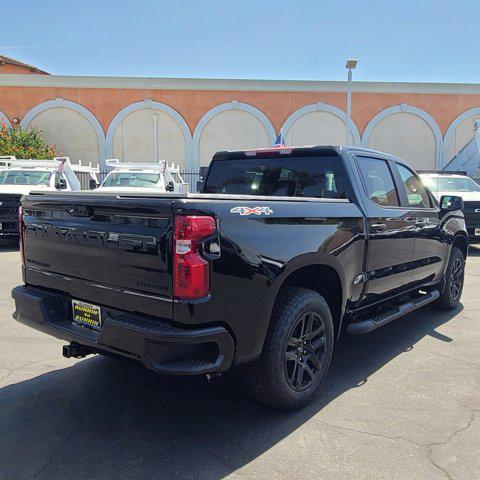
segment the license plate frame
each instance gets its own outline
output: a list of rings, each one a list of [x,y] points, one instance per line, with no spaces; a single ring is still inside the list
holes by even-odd
[[[102,314],[100,306],[86,302],[74,299],[72,299],[72,320],[74,324],[79,325],[83,327],[92,329],[100,332],[102,325]]]

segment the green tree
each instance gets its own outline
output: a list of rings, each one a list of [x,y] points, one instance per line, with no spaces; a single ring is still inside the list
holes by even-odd
[[[56,157],[55,149],[55,145],[48,145],[44,139],[42,131],[35,125],[24,130],[20,126],[9,127],[4,123],[0,123],[0,156],[14,156],[20,159],[50,159]]]

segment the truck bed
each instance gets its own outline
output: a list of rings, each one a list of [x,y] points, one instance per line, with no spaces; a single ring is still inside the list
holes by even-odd
[[[136,194],[132,192],[78,192],[35,192],[23,198],[24,218],[25,284],[54,291],[63,295],[107,308],[113,307],[135,314],[146,315],[183,325],[204,324],[222,325],[228,321],[236,329],[242,330],[237,352],[241,355],[254,348],[260,349],[262,335],[254,331],[266,329],[263,323],[252,326],[245,325],[243,319],[254,311],[261,318],[267,317],[274,298],[269,289],[278,287],[271,280],[288,273],[282,267],[288,260],[297,256],[319,255],[319,248],[342,256],[348,277],[361,271],[364,245],[358,233],[364,230],[363,216],[355,204],[343,199],[300,198],[213,194]],[[216,218],[219,226],[220,257],[211,263],[211,294],[200,303],[177,300],[173,295],[172,234],[175,215],[193,215],[208,215]],[[230,211],[237,206],[269,206],[273,214],[244,216]],[[359,293],[362,286],[355,286]]]

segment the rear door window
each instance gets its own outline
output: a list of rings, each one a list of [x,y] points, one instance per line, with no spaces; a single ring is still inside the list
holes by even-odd
[[[207,193],[302,197],[335,198],[343,199],[347,198],[344,168],[340,157],[336,156],[314,157],[276,156],[274,157],[259,157],[222,160],[216,160],[211,165],[203,192]]]
[[[358,157],[358,162],[365,189],[368,197],[371,201],[383,207],[399,206],[399,201],[392,174],[386,161],[384,160],[367,157]]]

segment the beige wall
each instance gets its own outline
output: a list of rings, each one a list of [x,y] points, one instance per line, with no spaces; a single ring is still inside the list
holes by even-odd
[[[306,106],[325,104],[345,112],[346,106],[346,82],[330,82],[155,78],[100,77],[78,77],[47,75],[20,75],[0,74],[0,110],[13,122],[14,118],[24,120],[34,108],[49,101],[61,107],[62,99],[87,109],[99,122],[94,122],[101,137],[100,142],[105,143],[101,130],[106,133],[118,113],[132,105],[148,100],[147,105],[159,102],[175,110],[185,121],[192,135],[205,114],[220,105],[239,103],[250,105],[264,114],[277,133],[290,116]],[[480,84],[450,84],[353,82],[352,119],[362,135],[371,120],[385,110],[404,105],[424,112],[436,122],[440,134],[444,136],[452,122],[466,111],[480,108]],[[423,168],[432,167],[434,155],[433,137],[421,119],[407,114],[409,109],[401,108],[406,125],[395,116],[382,120],[370,141],[373,146],[405,156]],[[270,145],[264,127],[247,113],[232,110],[211,120],[206,127],[203,138],[199,139],[202,164],[206,164],[215,149],[238,148]],[[325,110],[299,119],[287,135],[287,143],[343,143],[343,123]],[[50,140],[57,143],[62,151],[76,157],[91,158],[90,149],[97,149],[92,130],[82,119],[77,122],[88,134],[79,141],[77,131],[72,131],[62,118],[45,123],[43,117],[63,110],[57,109],[38,116]],[[151,132],[141,131],[133,124],[124,128],[125,138],[117,131],[115,156],[121,156],[122,150],[118,145],[127,144],[127,156],[138,151],[140,156],[150,158],[153,150]],[[170,161],[185,159],[185,151],[178,146],[184,140],[176,133],[163,137],[159,127],[160,155],[166,150]],[[449,144],[450,154],[461,148],[470,135],[469,126],[467,122],[459,127],[453,146]],[[193,168],[197,167],[197,150],[191,148]],[[109,157],[113,155],[111,142],[113,135],[109,135],[107,148]],[[218,126],[222,118],[228,118],[228,126]],[[98,155],[102,161],[105,156],[103,150]],[[128,116],[123,127],[134,118]],[[161,146],[168,144],[171,138],[174,146]],[[172,132],[178,131],[176,125],[171,127]],[[244,118],[248,123],[235,121]],[[419,145],[421,150],[419,155],[416,150]],[[442,152],[436,152],[439,160]],[[394,130],[400,125],[401,131]],[[144,123],[149,126],[148,118]],[[421,134],[419,139],[417,126]]]
[[[165,157],[169,163],[179,164],[182,168],[186,168],[186,149],[184,136],[180,127],[174,119],[164,112],[156,109],[141,109],[133,112],[127,115],[121,122],[114,133],[113,144],[113,151],[114,157],[122,161],[139,162],[153,162],[154,149],[153,144],[154,139],[153,130],[154,127],[153,116],[158,115],[157,127],[158,143],[158,160],[163,160]]]
[[[300,145],[345,144],[345,125],[344,121],[335,115],[328,112],[318,111],[309,113],[304,115],[294,122],[290,128],[285,133],[285,141],[287,145]],[[350,134],[350,143],[354,142]]]
[[[448,157],[447,161],[452,159],[474,136],[474,120],[480,120],[480,115],[475,115],[465,120],[457,127],[448,146]]]
[[[207,166],[210,162],[212,157],[215,152],[223,150],[230,150],[258,148],[271,146],[268,134],[262,123],[253,115],[247,112],[240,110],[228,110],[219,113],[207,122],[202,132],[199,143],[199,150],[200,166]]]
[[[72,162],[77,164],[80,159],[85,165],[89,162],[96,165],[99,157],[98,140],[97,135],[93,127],[87,119],[77,112],[66,108],[59,107],[57,108],[51,108],[40,113],[30,122],[30,125],[38,125],[43,132],[46,140],[49,144],[55,144],[57,155],[69,156]]]
[[[418,169],[435,169],[436,144],[434,134],[431,128],[423,119],[416,115],[405,112],[401,112],[390,115],[382,120],[377,124],[370,137],[368,144],[369,147],[395,155],[406,160],[414,167]]]

